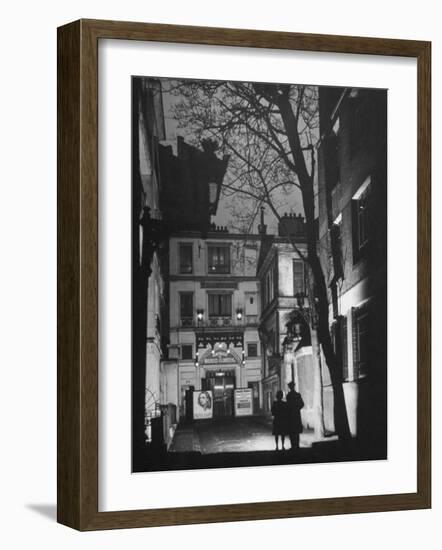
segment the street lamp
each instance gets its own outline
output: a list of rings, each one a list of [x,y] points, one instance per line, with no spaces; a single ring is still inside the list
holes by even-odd
[[[297,292],[295,295],[296,301],[297,299],[297,304],[300,310],[303,310],[304,308],[306,295],[302,292]]]
[[[302,339],[302,332],[301,321],[297,315],[289,321],[286,325],[287,331],[287,335],[283,343],[284,356],[290,357],[290,369],[291,379],[294,383],[295,379],[295,370],[296,356],[295,354],[299,343]],[[298,306],[301,311],[301,297],[299,297]],[[297,298],[298,301],[298,295]]]
[[[298,342],[301,338],[301,324],[300,322],[296,322],[295,324],[294,322],[291,328],[292,328],[291,335],[294,341]]]
[[[240,320],[242,319],[243,315],[243,310],[239,308],[236,310],[236,314],[237,320],[241,321]]]
[[[204,310],[202,309],[198,309],[197,312],[197,319],[200,323],[204,318]]]

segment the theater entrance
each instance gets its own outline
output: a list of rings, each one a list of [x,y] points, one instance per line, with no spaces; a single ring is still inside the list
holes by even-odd
[[[231,417],[234,413],[234,400],[235,378],[235,371],[223,371],[206,371],[206,377],[202,379],[202,390],[211,390],[213,397],[213,418]]]

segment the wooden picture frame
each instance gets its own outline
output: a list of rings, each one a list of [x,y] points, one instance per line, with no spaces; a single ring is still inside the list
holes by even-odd
[[[213,28],[92,20],[80,20],[58,28],[58,461],[58,522],[82,531],[91,530],[294,517],[427,508],[431,506],[431,465],[430,296],[430,174],[431,157],[430,96],[431,46],[430,42],[386,39]],[[418,227],[417,263],[418,267],[417,432],[417,493],[411,493],[206,506],[107,512],[98,511],[98,177],[98,43],[100,39],[130,40],[275,49],[409,57],[417,59],[418,81],[418,144],[418,193],[417,197]]]

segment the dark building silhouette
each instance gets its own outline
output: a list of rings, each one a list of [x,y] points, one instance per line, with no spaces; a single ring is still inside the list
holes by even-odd
[[[159,144],[166,138],[165,131],[161,81],[151,78],[134,78],[132,82],[132,145],[133,149],[132,166],[132,382],[133,470],[138,471],[143,470],[149,455],[161,453],[170,441],[172,430],[177,418],[176,406],[166,400],[166,382],[167,374],[163,366],[168,357],[169,331],[169,237],[171,232],[197,228],[203,231],[208,231],[219,200],[221,183],[227,166],[228,158],[219,159],[215,153],[217,145],[211,140],[203,142],[201,149],[186,144],[182,138],[178,138],[177,156],[173,153],[172,148]]]
[[[319,91],[320,129],[318,189],[319,203],[319,239],[321,258],[330,293],[330,324],[336,352],[342,365],[342,375],[347,408],[352,434],[373,449],[386,453],[387,369],[387,90],[320,87]],[[324,368],[324,405],[326,428],[333,429],[332,401],[333,397],[327,372]]]
[[[196,148],[186,143],[182,137],[177,137],[177,154],[175,155],[171,146],[160,146],[161,179],[162,183],[161,200],[161,206],[164,218],[169,228],[174,231],[185,230],[190,231],[194,230],[206,232],[210,229],[211,218],[216,212],[220,194],[221,186],[227,167],[229,156],[224,156],[221,160],[215,153],[217,146],[215,142],[207,140],[202,143],[202,149]]]

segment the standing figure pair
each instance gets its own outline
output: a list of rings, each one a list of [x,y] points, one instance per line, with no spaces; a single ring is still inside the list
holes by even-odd
[[[294,382],[290,382],[288,386],[290,390],[287,395],[287,402],[283,401],[283,393],[280,389],[276,394],[276,401],[273,403],[271,411],[273,416],[273,434],[275,438],[276,450],[278,450],[279,436],[281,439],[281,447],[284,451],[285,437],[288,434],[291,444],[291,450],[295,450],[299,449],[299,444],[300,434],[303,430],[300,410],[305,406],[301,395],[294,390],[295,386]]]

